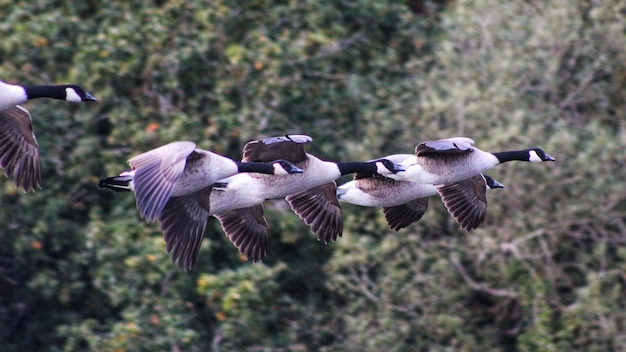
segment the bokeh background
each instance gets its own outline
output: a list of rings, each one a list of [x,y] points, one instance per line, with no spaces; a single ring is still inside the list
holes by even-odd
[[[32,113],[42,156],[44,188],[25,195],[6,178],[0,178],[0,347],[1,351],[624,351],[626,344],[626,45],[626,4],[619,0],[406,0],[104,1],[0,1],[0,79],[13,83],[79,83],[100,100],[96,105],[37,100],[24,104]],[[330,245],[321,244],[282,199],[268,202],[264,211],[271,230],[269,255],[262,265],[245,262],[212,218],[195,268],[189,273],[178,272],[166,251],[158,224],[146,224],[136,212],[133,195],[96,191],[97,180],[126,170],[129,157],[175,140],[193,140],[201,147],[238,159],[247,140],[287,133],[305,133],[315,138],[308,151],[328,160],[365,160],[393,153],[410,153],[418,141],[462,135],[473,138],[481,149],[493,151],[540,146],[558,160],[551,164],[506,163],[488,173],[508,187],[490,192],[486,224],[470,234],[461,230],[435,196],[422,221],[396,233],[387,227],[380,209],[344,205],[344,236]]]

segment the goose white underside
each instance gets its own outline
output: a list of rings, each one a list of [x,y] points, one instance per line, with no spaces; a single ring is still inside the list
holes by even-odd
[[[27,97],[25,91],[21,86],[8,84],[4,82],[0,81],[0,111],[5,110],[19,104],[23,104],[27,101]]]
[[[232,210],[250,207],[263,203],[265,199],[274,198],[267,195],[266,185],[259,179],[248,174],[242,173],[218,181],[211,191],[210,198],[210,215],[221,214]],[[298,175],[289,175],[293,177]]]
[[[130,170],[123,172],[118,176],[121,180],[128,181],[128,187],[127,189],[132,192],[135,192],[134,186],[134,182],[133,182],[135,171],[133,170]]]

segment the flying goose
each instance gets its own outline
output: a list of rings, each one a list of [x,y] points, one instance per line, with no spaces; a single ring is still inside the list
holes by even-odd
[[[260,261],[267,253],[267,223],[263,216],[262,204],[266,199],[286,197],[294,210],[325,243],[340,236],[342,231],[342,212],[336,197],[336,187],[334,180],[344,174],[359,172],[365,174],[389,175],[400,170],[394,163],[386,159],[381,159],[368,162],[352,162],[340,163],[322,160],[305,152],[304,146],[312,141],[311,137],[304,135],[290,135],[262,139],[250,142],[244,148],[244,161],[264,162],[273,158],[280,158],[291,162],[305,171],[301,174],[270,177],[259,174],[239,174],[220,180],[213,185],[195,193],[170,199],[159,218],[164,235],[173,259],[186,266],[193,265],[203,237],[208,217],[213,214],[221,223],[224,231],[241,253],[253,262]]]
[[[35,190],[42,185],[40,161],[37,140],[33,132],[31,116],[27,110],[18,105],[37,98],[48,98],[78,102],[92,102],[97,100],[92,95],[86,92],[80,87],[76,85],[45,85],[27,86],[13,85],[0,81],[0,166],[8,177],[14,174],[14,183],[17,188],[22,187],[24,191]]]
[[[338,187],[337,196],[340,202],[345,202],[368,207],[382,207],[387,221],[390,227],[397,231],[420,219],[426,211],[428,206],[428,197],[439,193],[444,203],[451,214],[464,230],[471,231],[483,223],[486,216],[487,203],[486,190],[505,187],[489,176],[480,174],[458,182],[441,186],[404,181],[396,181],[388,178],[357,174],[353,180]],[[396,158],[403,158],[401,154]]]
[[[235,243],[239,243],[245,238],[249,238],[245,245],[250,247],[243,248],[241,253],[247,253],[250,258],[262,257],[266,251],[267,241],[267,223],[263,216],[262,207],[253,206],[265,201],[263,190],[259,186],[263,184],[246,173],[239,173],[191,194],[169,198],[163,210],[158,217],[167,247],[167,252],[172,254],[172,262],[178,265],[179,270],[189,271],[195,264],[204,234],[209,216],[213,215],[223,220],[217,213],[226,213],[237,208],[237,218],[246,223],[245,228],[238,232],[234,230],[231,238]],[[133,191],[132,177],[119,176],[104,187],[119,191]],[[282,167],[286,161],[277,161],[277,167]],[[229,191],[221,191],[218,187],[226,187],[230,186]],[[297,168],[293,165],[290,171],[296,173]],[[228,222],[224,228],[230,228]],[[247,208],[238,209],[243,206]]]
[[[342,162],[324,161],[305,151],[305,146],[312,142],[312,137],[305,135],[286,135],[284,136],[266,138],[250,142],[245,145],[243,152],[244,160],[251,161],[263,161],[276,156],[280,156],[305,170],[304,174],[290,180],[289,184],[282,184],[278,187],[272,184],[271,188],[278,192],[276,198],[285,196],[292,209],[306,224],[310,226],[313,233],[317,235],[318,239],[326,243],[333,241],[342,234],[342,217],[341,208],[336,197],[336,179],[343,175],[354,173],[388,175],[402,170],[398,168],[396,164],[385,158],[366,162]],[[271,180],[275,182],[280,180]]]
[[[483,151],[473,146],[474,142],[471,138],[458,137],[424,142],[417,145],[415,149],[415,154],[398,163],[407,170],[393,174],[387,176],[396,180],[440,185],[457,182],[479,174],[502,163],[510,161],[543,162],[556,160],[547,154],[540,148],[532,148],[523,150],[496,152],[492,153]]]
[[[70,101],[71,102],[93,102],[98,100],[79,86],[74,84],[64,85],[39,85],[27,86],[15,85],[0,81],[0,111],[10,108],[16,105],[22,104],[30,100],[40,98],[47,98]]]
[[[298,168],[285,160],[273,160],[266,162],[240,162],[206,150],[197,149],[195,142],[184,141],[170,143],[131,158],[128,162],[133,170],[123,172],[118,176],[111,177],[99,180],[98,189],[107,188],[118,191],[123,190],[128,190],[135,193],[137,207],[141,216],[150,222],[157,220],[170,198],[183,196],[195,193],[209,186],[220,179],[239,173],[252,172],[273,175],[286,175],[303,172]]]
[[[244,160],[251,161],[263,161],[276,156],[280,156],[305,170],[303,174],[289,180],[291,184],[271,185],[276,193],[276,198],[284,196],[294,212],[308,225],[320,241],[327,243],[341,236],[343,225],[341,208],[336,197],[336,179],[343,175],[354,173],[373,174],[385,176],[403,170],[398,168],[396,164],[385,158],[366,162],[342,162],[324,161],[305,151],[305,146],[312,142],[312,137],[305,135],[287,135],[283,136],[266,138],[250,142],[245,145],[243,152]]]

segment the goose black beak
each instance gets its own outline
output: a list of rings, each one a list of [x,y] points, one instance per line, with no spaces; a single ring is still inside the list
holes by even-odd
[[[295,166],[292,166],[290,170],[287,171],[291,174],[302,173],[304,172],[304,170]]]
[[[556,161],[556,159],[555,158],[550,156],[547,154],[545,154],[545,161]]]
[[[406,170],[406,168],[398,164],[396,164],[393,170],[391,170],[393,174],[396,174],[400,172],[405,172]]]
[[[97,100],[94,96],[89,93],[85,93],[85,98],[84,96],[83,101],[93,102],[97,102]]]
[[[504,188],[506,187],[502,184],[494,180],[492,185],[490,186],[492,189],[499,188]]]

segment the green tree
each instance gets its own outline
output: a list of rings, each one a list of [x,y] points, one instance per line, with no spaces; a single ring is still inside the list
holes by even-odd
[[[146,2],[0,2],[3,36],[0,46],[0,76],[9,83],[76,82],[100,98],[96,106],[39,100],[25,105],[32,114],[42,156],[44,188],[33,194],[20,194],[7,178],[2,184],[0,218],[0,343],[4,350],[103,351],[167,350],[178,351],[339,351],[346,350],[381,351],[448,350],[545,351],[554,350],[617,351],[625,344],[625,187],[622,169],[625,159],[626,30],[621,2],[614,0],[600,2],[468,1],[158,1]],[[217,221],[210,221],[196,267],[189,273],[179,273],[170,261],[158,225],[145,223],[137,214],[132,195],[95,191],[97,180],[123,171],[129,157],[174,140],[192,140],[202,147],[238,159],[247,140],[286,133],[306,133],[315,139],[309,151],[331,160],[365,160],[393,153],[410,153],[418,141],[461,135],[471,137],[482,150],[516,149],[539,145],[558,159],[554,165],[506,164],[489,173],[508,187],[491,193],[487,223],[471,234],[463,233],[435,197],[422,221],[397,233],[388,228],[379,209],[344,206],[344,236],[335,243],[323,246],[281,200],[266,202],[265,214],[270,226],[270,254],[262,265],[246,262],[223,234]]]

